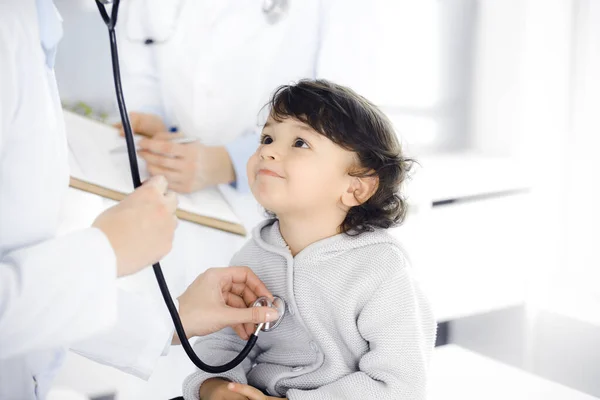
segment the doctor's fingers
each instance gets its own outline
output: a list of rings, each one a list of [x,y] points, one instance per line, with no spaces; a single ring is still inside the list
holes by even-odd
[[[129,197],[136,198],[146,203],[155,204],[165,212],[170,214],[175,214],[178,206],[178,198],[176,193],[167,190],[168,183],[165,177],[161,175],[154,176],[148,180]],[[177,218],[173,215],[173,217],[177,223]]]
[[[137,112],[130,112],[129,118],[133,133],[149,137],[157,136],[158,132],[166,131],[166,126],[160,117],[154,114],[141,113]],[[124,131],[121,121],[113,125],[115,128],[119,129],[120,136],[124,136]]]
[[[231,301],[226,301],[228,305],[234,306],[238,308],[247,308],[251,307],[258,297],[247,285],[239,283],[233,283],[233,284],[229,292],[223,294]],[[246,323],[244,327],[245,332],[249,335],[255,331],[255,325],[252,323]]]
[[[161,167],[177,171],[185,171],[186,163],[180,158],[176,158],[159,154],[144,150],[140,150],[142,151],[138,151],[139,156],[146,161],[149,166],[152,165]]]
[[[259,296],[254,293],[250,287],[245,284],[241,283],[233,283],[229,291],[229,292],[234,294],[240,297],[244,302],[247,307],[251,306]]]
[[[161,167],[156,165],[148,164],[147,169],[151,176],[164,176],[167,180],[169,189],[179,192],[175,187],[181,184],[184,179],[184,175],[179,171],[173,170],[166,168]]]
[[[255,324],[251,323],[247,323],[245,324],[237,324],[232,326],[232,328],[241,339],[248,340],[249,336],[254,332],[255,328]],[[224,293],[225,302],[229,306],[239,308],[246,308],[246,302],[239,296],[229,292]]]
[[[141,114],[134,112],[133,112],[129,114],[129,119],[131,127],[133,132],[131,133],[144,134],[140,132],[140,130]],[[112,125],[119,130],[119,135],[121,136],[125,136],[125,134],[122,122],[119,122]]]
[[[277,310],[271,308],[265,307],[235,308],[237,307],[226,307],[225,309],[221,310],[220,315],[223,325],[231,326],[248,323],[256,324],[275,321],[279,316]]]
[[[264,284],[249,267],[242,266],[228,267],[227,268],[215,269],[217,273],[222,276],[222,291],[231,291],[234,284],[242,284],[246,286],[258,297],[263,296],[273,298],[271,293]]]
[[[149,194],[155,193],[163,195],[167,193],[168,187],[168,183],[167,178],[161,175],[157,175],[152,177],[143,183],[142,187],[137,189],[136,192],[144,194],[145,193],[151,193]]]
[[[154,139],[142,139],[138,144],[139,148],[146,151],[159,154],[166,155],[173,157],[182,157],[187,154],[186,145],[184,144],[175,143],[167,139],[159,139],[163,137],[161,135],[160,138]]]
[[[169,212],[174,214],[176,212],[178,205],[178,199],[177,195],[173,192],[169,192],[164,196],[164,200],[166,205]]]

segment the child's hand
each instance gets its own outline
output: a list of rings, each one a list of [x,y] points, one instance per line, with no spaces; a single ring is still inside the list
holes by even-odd
[[[201,386],[199,394],[201,400],[249,400],[246,396],[232,392],[228,388],[229,381],[217,378],[212,378],[205,381]]]
[[[251,386],[237,383],[228,383],[227,387],[232,393],[236,393],[244,396],[249,400],[266,400],[281,399],[279,398],[265,395],[259,390]]]

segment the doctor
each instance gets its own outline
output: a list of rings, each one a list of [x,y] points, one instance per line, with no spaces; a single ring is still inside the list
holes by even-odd
[[[369,93],[374,49],[376,40],[372,6],[361,0],[249,0],[243,1],[221,0],[134,0],[123,3],[119,21],[123,82],[134,131],[154,137],[139,144],[151,175],[165,175],[171,189],[183,193],[195,191],[210,185],[233,183],[240,192],[247,192],[246,163],[258,144],[258,127],[262,118],[258,114],[276,87],[303,78],[324,78],[351,86],[360,92]],[[183,134],[199,138],[194,144],[177,144],[166,141],[173,127]]]
[[[153,364],[173,338],[164,321],[157,322],[159,310],[116,291],[115,277],[131,274],[158,260],[169,252],[177,221],[174,215],[177,204],[175,196],[167,191],[167,181],[162,177],[153,178],[123,201],[100,215],[90,228],[59,238],[55,236],[61,199],[67,189],[68,177],[67,149],[60,105],[53,72],[54,55],[62,33],[60,18],[51,0],[0,0],[0,399],[43,399],[68,345],[110,327],[117,321],[123,342],[98,341],[95,348],[80,351],[102,362],[115,365],[142,376],[151,372]],[[269,294],[263,284],[246,268],[212,269],[198,277],[179,299],[179,309],[188,335],[203,335],[233,324],[271,320],[277,317],[275,310],[244,308],[249,298]],[[108,335],[109,339],[118,340],[120,336]],[[122,321],[122,315],[128,316],[128,321]]]

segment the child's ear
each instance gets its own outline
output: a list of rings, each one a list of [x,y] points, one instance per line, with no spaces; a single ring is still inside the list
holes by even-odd
[[[348,207],[353,207],[365,203],[377,190],[379,182],[379,178],[376,176],[368,176],[364,177],[351,177],[350,183],[347,189],[342,195],[341,200],[344,205]]]

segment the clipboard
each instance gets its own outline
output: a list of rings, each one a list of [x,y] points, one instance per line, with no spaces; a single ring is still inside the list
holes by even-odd
[[[113,127],[68,111],[64,109],[65,126],[69,151],[69,163],[71,168],[70,187],[97,195],[111,200],[120,201],[133,190],[131,181],[127,154],[111,154],[111,150],[124,143],[124,139],[119,136],[117,130]],[[179,205],[176,215],[182,220],[243,236],[247,235],[246,229],[218,188],[212,187],[190,194],[178,195]],[[148,178],[143,160],[137,159],[140,166],[140,174],[143,181]]]

